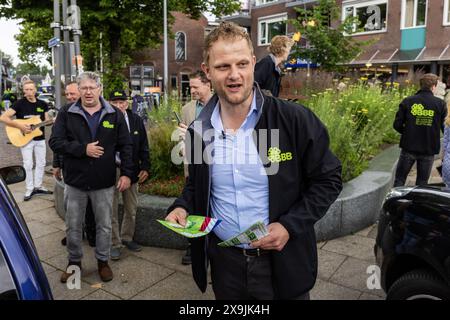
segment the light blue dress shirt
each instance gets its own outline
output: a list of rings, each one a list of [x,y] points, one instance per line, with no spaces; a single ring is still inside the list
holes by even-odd
[[[258,111],[256,107],[256,100],[254,95],[250,110],[245,120],[235,135],[225,133],[220,114],[220,107],[218,102],[211,116],[211,123],[215,132],[213,151],[210,204],[212,216],[223,221],[214,229],[214,233],[222,240],[226,240],[241,233],[258,221],[262,221],[267,226],[269,222],[269,195],[268,178],[265,172],[252,136],[258,117]],[[239,247],[250,248],[247,244]]]

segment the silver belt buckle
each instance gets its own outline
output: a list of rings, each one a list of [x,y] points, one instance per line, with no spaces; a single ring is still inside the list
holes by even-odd
[[[247,257],[259,257],[260,255],[260,249],[258,248],[256,248],[256,253],[258,254],[254,255],[250,255],[246,253],[246,250],[248,250],[243,248],[242,251],[243,249],[243,255]]]

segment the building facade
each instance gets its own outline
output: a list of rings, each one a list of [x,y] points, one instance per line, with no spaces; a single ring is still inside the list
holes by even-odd
[[[358,17],[360,22],[355,28],[354,33],[350,36],[357,40],[373,40],[373,44],[365,48],[363,53],[353,60],[346,63],[349,67],[369,73],[383,72],[391,75],[391,79],[396,79],[399,74],[411,75],[418,69],[440,75],[441,79],[450,86],[450,0],[335,0],[341,9],[340,21],[333,21],[332,24],[340,23],[348,16]],[[233,21],[247,28],[251,35],[255,50],[255,54],[258,60],[267,54],[267,47],[272,37],[279,34],[291,35],[295,31],[287,20],[297,18],[298,14],[295,10],[296,7],[309,8],[319,2],[314,0],[243,0],[243,11],[227,17],[223,20]]]
[[[170,31],[174,36],[174,38],[169,38],[168,47],[169,87],[169,92],[176,92],[181,96],[185,98],[189,96],[189,74],[201,68],[205,33],[209,30],[208,20],[203,16],[198,20],[194,20],[179,12],[171,12],[175,19]],[[161,91],[163,84],[164,65],[163,44],[158,48],[154,49],[145,49],[135,53],[133,56],[133,62],[129,67],[129,73],[130,87],[133,93],[138,93],[143,94],[149,90]]]

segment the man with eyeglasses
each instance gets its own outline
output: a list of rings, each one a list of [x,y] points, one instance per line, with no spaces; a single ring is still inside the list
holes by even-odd
[[[72,274],[73,265],[81,269],[82,249],[82,224],[88,198],[91,200],[96,222],[96,246],[95,253],[98,263],[98,270],[101,280],[105,282],[113,280],[113,273],[107,262],[110,258],[112,205],[115,186],[121,192],[129,188],[133,172],[132,155],[132,145],[126,122],[122,112],[114,108],[101,97],[101,85],[99,76],[92,72],[83,72],[77,79],[81,99],[66,110],[60,110],[49,143],[53,151],[63,155],[64,159],[63,175],[65,179],[66,232],[68,256],[68,266],[61,276],[61,282],[65,283]],[[116,185],[116,152],[120,152],[120,176]]]

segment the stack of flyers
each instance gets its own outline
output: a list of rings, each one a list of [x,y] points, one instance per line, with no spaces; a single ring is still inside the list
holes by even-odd
[[[259,240],[269,234],[265,225],[263,222],[259,221],[251,226],[245,231],[240,234],[218,244],[219,246],[224,247],[234,246],[242,244],[248,244],[254,241]]]
[[[210,232],[221,222],[221,220],[202,216],[189,215],[186,220],[186,225],[184,226],[166,221],[162,220],[156,220],[166,227],[175,232],[186,237],[191,238],[195,238],[207,235]]]

